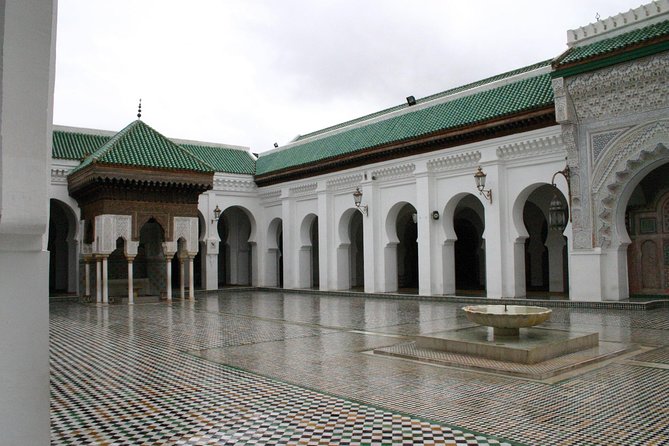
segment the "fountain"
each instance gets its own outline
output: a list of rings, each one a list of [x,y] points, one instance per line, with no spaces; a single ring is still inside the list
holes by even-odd
[[[416,337],[416,346],[420,348],[450,352],[508,362],[526,364],[534,364],[567,354],[595,347],[600,343],[598,333],[586,333],[535,327],[549,319],[552,310],[543,307],[514,305],[472,305],[463,308],[467,319],[479,326],[444,331]]]
[[[519,329],[523,327],[532,327],[540,324],[549,319],[552,310],[543,307],[531,306],[507,305],[475,305],[462,308],[465,312],[467,319],[479,325],[494,327],[494,337],[519,337]]]

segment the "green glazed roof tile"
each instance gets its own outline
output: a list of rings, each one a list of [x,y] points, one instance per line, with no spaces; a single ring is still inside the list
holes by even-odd
[[[474,88],[504,79],[544,67],[551,66],[552,58],[538,63],[514,70],[461,86],[419,99],[416,99],[416,104],[420,104],[462,92]],[[387,114],[410,107],[406,102],[399,105],[358,118],[341,123],[303,135],[298,136],[294,141],[295,142],[332,131]]]
[[[557,60],[556,66],[559,66],[583,60],[615,51],[653,39],[664,36],[669,34],[669,20],[668,20],[607,39],[603,40],[587,45],[571,48]]]
[[[207,172],[215,171],[214,167],[199,159],[189,151],[171,141],[140,120],[136,120],[111,138],[102,146],[86,158],[73,172],[81,169],[92,163],[146,167],[161,169],[184,170]]]
[[[189,144],[180,144],[200,159],[214,167],[216,172],[221,172],[239,174],[255,174],[255,161],[248,151],[212,146]]]
[[[326,135],[318,139],[297,143],[282,150],[260,155],[256,163],[256,174],[260,175],[274,171],[306,164],[389,143],[402,141],[436,132],[472,124],[552,104],[553,96],[550,74],[543,74],[458,98],[426,108],[413,111],[334,134]]]
[[[52,157],[58,159],[66,159],[81,160],[95,151],[109,140],[111,136],[82,133],[58,130],[53,130]]]

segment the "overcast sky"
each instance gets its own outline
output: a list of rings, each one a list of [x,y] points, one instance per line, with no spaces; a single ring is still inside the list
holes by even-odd
[[[405,96],[414,95],[418,98],[553,57],[566,50],[566,31],[594,22],[597,12],[603,18],[640,6],[640,0],[475,1],[420,0],[59,0],[54,124],[118,131],[136,118],[138,99],[143,99],[142,120],[168,137],[249,146],[253,152],[262,152],[302,134],[405,102]]]

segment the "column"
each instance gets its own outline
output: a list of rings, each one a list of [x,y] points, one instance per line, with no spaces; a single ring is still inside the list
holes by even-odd
[[[337,222],[334,222],[334,214],[332,194],[328,193],[325,181],[320,181],[318,185],[317,195],[318,207],[318,246],[319,250],[318,254],[319,268],[319,289],[324,291],[337,289],[336,275],[332,274],[334,269],[331,265],[336,265],[336,253],[334,229]],[[349,284],[346,284],[346,290]]]
[[[563,234],[550,229],[545,245],[548,251],[549,286],[549,292],[564,292],[563,249],[566,243]]]
[[[382,231],[374,228],[382,228],[381,218],[380,201],[377,197],[378,193],[378,187],[371,181],[366,178],[361,184],[361,190],[363,193],[362,204],[368,206],[368,214],[362,218],[363,222],[363,245],[364,279],[364,291],[367,293],[383,292],[384,290],[382,282],[383,278],[379,271],[382,271],[383,257],[383,250],[380,239],[382,236]]]
[[[185,271],[184,258],[181,256],[179,256],[180,276],[180,297],[183,301],[185,298]]]
[[[102,301],[102,280],[101,263],[101,259],[98,257],[95,258],[96,262],[96,302],[101,303]]]
[[[127,264],[128,271],[128,304],[134,304],[134,286],[133,279],[134,281],[133,272],[133,257],[127,257],[128,265]]]
[[[190,256],[186,259],[188,259],[189,275],[189,298],[190,300],[194,300],[194,257]]]
[[[89,257],[84,259],[85,263],[85,292],[84,296],[86,297],[90,297],[90,261]]]
[[[109,303],[108,288],[108,267],[107,256],[103,256],[102,259],[102,299],[103,303]]]
[[[172,255],[166,255],[166,299],[169,301],[173,300],[172,299],[172,282],[171,259]]]
[[[434,181],[425,164],[421,162],[421,166],[417,164],[416,171],[420,168],[421,172],[416,172],[416,209],[418,217],[417,226],[418,231],[419,295],[440,295],[444,293],[443,277],[440,277],[443,270],[443,253],[440,245],[437,240],[438,222],[432,218],[432,212],[437,211]]]

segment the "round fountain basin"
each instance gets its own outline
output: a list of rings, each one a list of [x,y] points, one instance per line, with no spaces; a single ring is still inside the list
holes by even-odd
[[[506,305],[474,305],[465,307],[463,309],[468,320],[479,325],[494,327],[494,336],[512,336],[517,337],[519,334],[519,328],[536,326],[549,319],[552,310],[542,307],[532,306]]]

